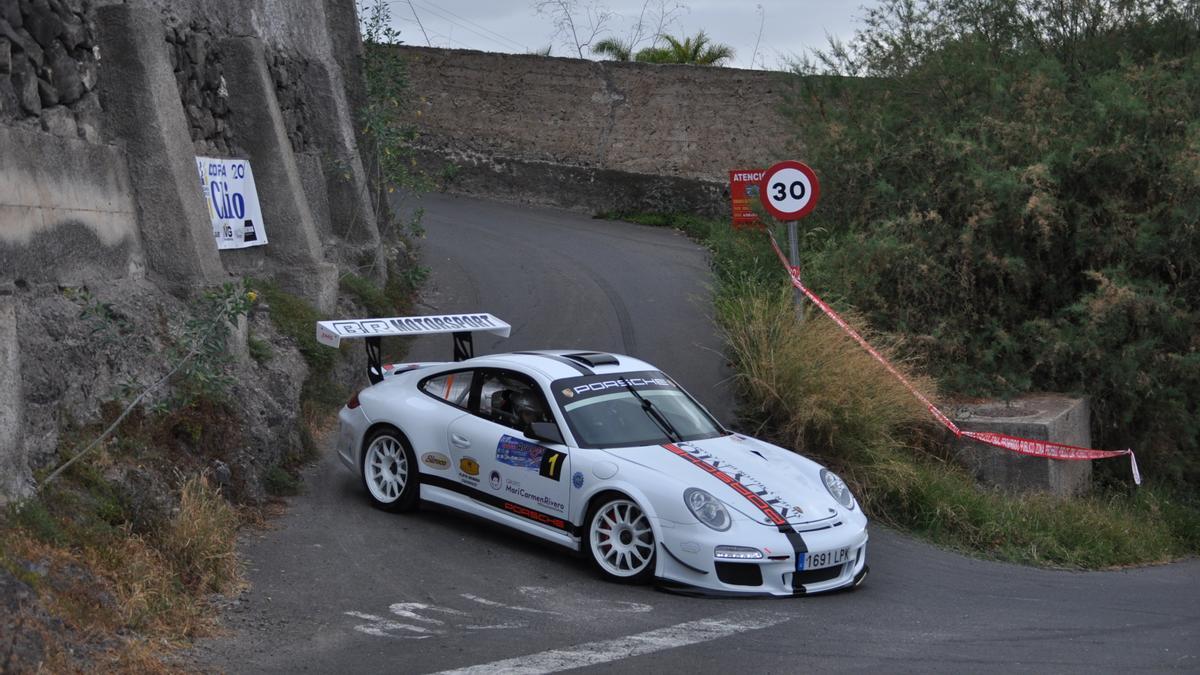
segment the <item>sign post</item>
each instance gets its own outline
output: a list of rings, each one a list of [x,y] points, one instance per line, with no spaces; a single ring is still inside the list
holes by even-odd
[[[798,227],[796,221],[812,212],[820,198],[820,187],[815,171],[801,162],[789,160],[775,164],[765,171],[759,184],[759,196],[765,209],[778,220],[788,222],[788,231],[790,264],[794,270],[799,267],[798,244]],[[797,288],[795,294],[798,318],[803,319],[802,307],[803,295]]]

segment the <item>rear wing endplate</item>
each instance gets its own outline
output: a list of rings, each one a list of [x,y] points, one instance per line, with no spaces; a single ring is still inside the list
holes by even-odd
[[[508,338],[512,326],[488,313],[468,314],[320,321],[316,325],[316,339],[322,344],[332,347],[339,347],[342,339],[361,338],[365,340],[368,362],[368,376],[372,384],[382,381],[383,373],[380,350],[380,338],[387,336],[410,336],[432,334],[451,333],[453,337],[455,362],[473,357],[472,333],[477,332],[487,332]]]

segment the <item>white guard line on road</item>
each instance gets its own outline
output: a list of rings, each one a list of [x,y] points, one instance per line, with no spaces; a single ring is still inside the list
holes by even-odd
[[[470,675],[481,674],[504,675],[535,675],[595,665],[717,639],[743,632],[767,628],[786,621],[791,617],[762,613],[744,613],[725,618],[708,618],[609,640],[587,643],[454,670],[443,671],[436,675]]]

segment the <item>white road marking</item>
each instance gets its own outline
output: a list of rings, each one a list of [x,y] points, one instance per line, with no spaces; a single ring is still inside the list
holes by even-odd
[[[413,639],[422,639],[446,634],[446,630],[396,621],[376,615],[355,611],[345,611],[345,615],[369,621],[372,623],[356,625],[353,630],[374,636]],[[430,614],[438,612],[455,617],[466,617],[460,620],[470,620],[471,614],[461,610],[413,602],[391,604],[388,610],[395,616],[405,620],[441,627],[455,628],[455,626],[447,626],[447,621],[418,613]],[[497,630],[523,628],[528,625],[521,622],[506,622],[494,624],[476,624],[461,626],[464,630]],[[483,603],[508,608],[508,606],[478,598]],[[540,611],[524,608],[527,611]],[[418,633],[413,635],[404,633]]]
[[[412,610],[435,611],[454,615],[467,616],[467,613],[457,610],[428,605],[420,603],[411,602],[409,603],[395,603],[389,606],[389,610],[394,614],[400,617],[417,621],[439,625],[446,623],[436,618],[421,616]]]
[[[617,606],[612,608],[599,608],[589,598],[588,605],[591,611],[597,611],[600,609],[606,609],[610,611],[629,613],[645,613],[653,611],[653,606],[647,604],[624,601],[612,601],[612,604]],[[545,587],[533,586],[524,586],[517,589],[520,594],[527,597],[531,596],[538,597],[549,595],[555,593],[550,589]]]
[[[545,614],[559,614],[559,612],[509,605],[487,599],[470,594],[461,594],[461,597],[487,606],[496,607],[517,611]]]
[[[365,634],[382,637],[393,637],[411,639],[422,639],[432,637],[433,632],[441,633],[438,631],[431,631],[424,627],[398,623],[382,617],[355,611],[346,611],[346,615],[374,622],[373,623],[356,625],[354,629]],[[419,635],[403,635],[390,632],[399,630],[408,631],[419,633]]]
[[[653,606],[651,605],[640,603],[624,601],[617,601],[613,604],[619,605],[624,607],[615,610],[619,612],[632,613],[646,613],[653,610]]]
[[[790,617],[763,613],[743,613],[724,618],[708,618],[614,639],[582,644],[454,670],[443,671],[436,675],[537,675],[610,662],[726,637],[743,632],[767,628],[786,621]]]

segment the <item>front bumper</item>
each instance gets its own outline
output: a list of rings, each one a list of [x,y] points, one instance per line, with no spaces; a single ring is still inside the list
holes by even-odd
[[[846,562],[831,567],[798,571],[796,548],[784,534],[758,524],[742,521],[726,532],[717,532],[699,524],[682,525],[663,520],[659,521],[662,538],[659,547],[658,578],[664,589],[704,595],[755,595],[792,596],[827,592],[856,586],[866,574],[866,545],[868,537],[864,519],[860,516],[854,520],[848,519],[836,526],[799,533],[809,554],[848,548],[849,556]],[[717,545],[747,546],[762,550],[764,558],[752,560],[727,560],[714,557]]]

